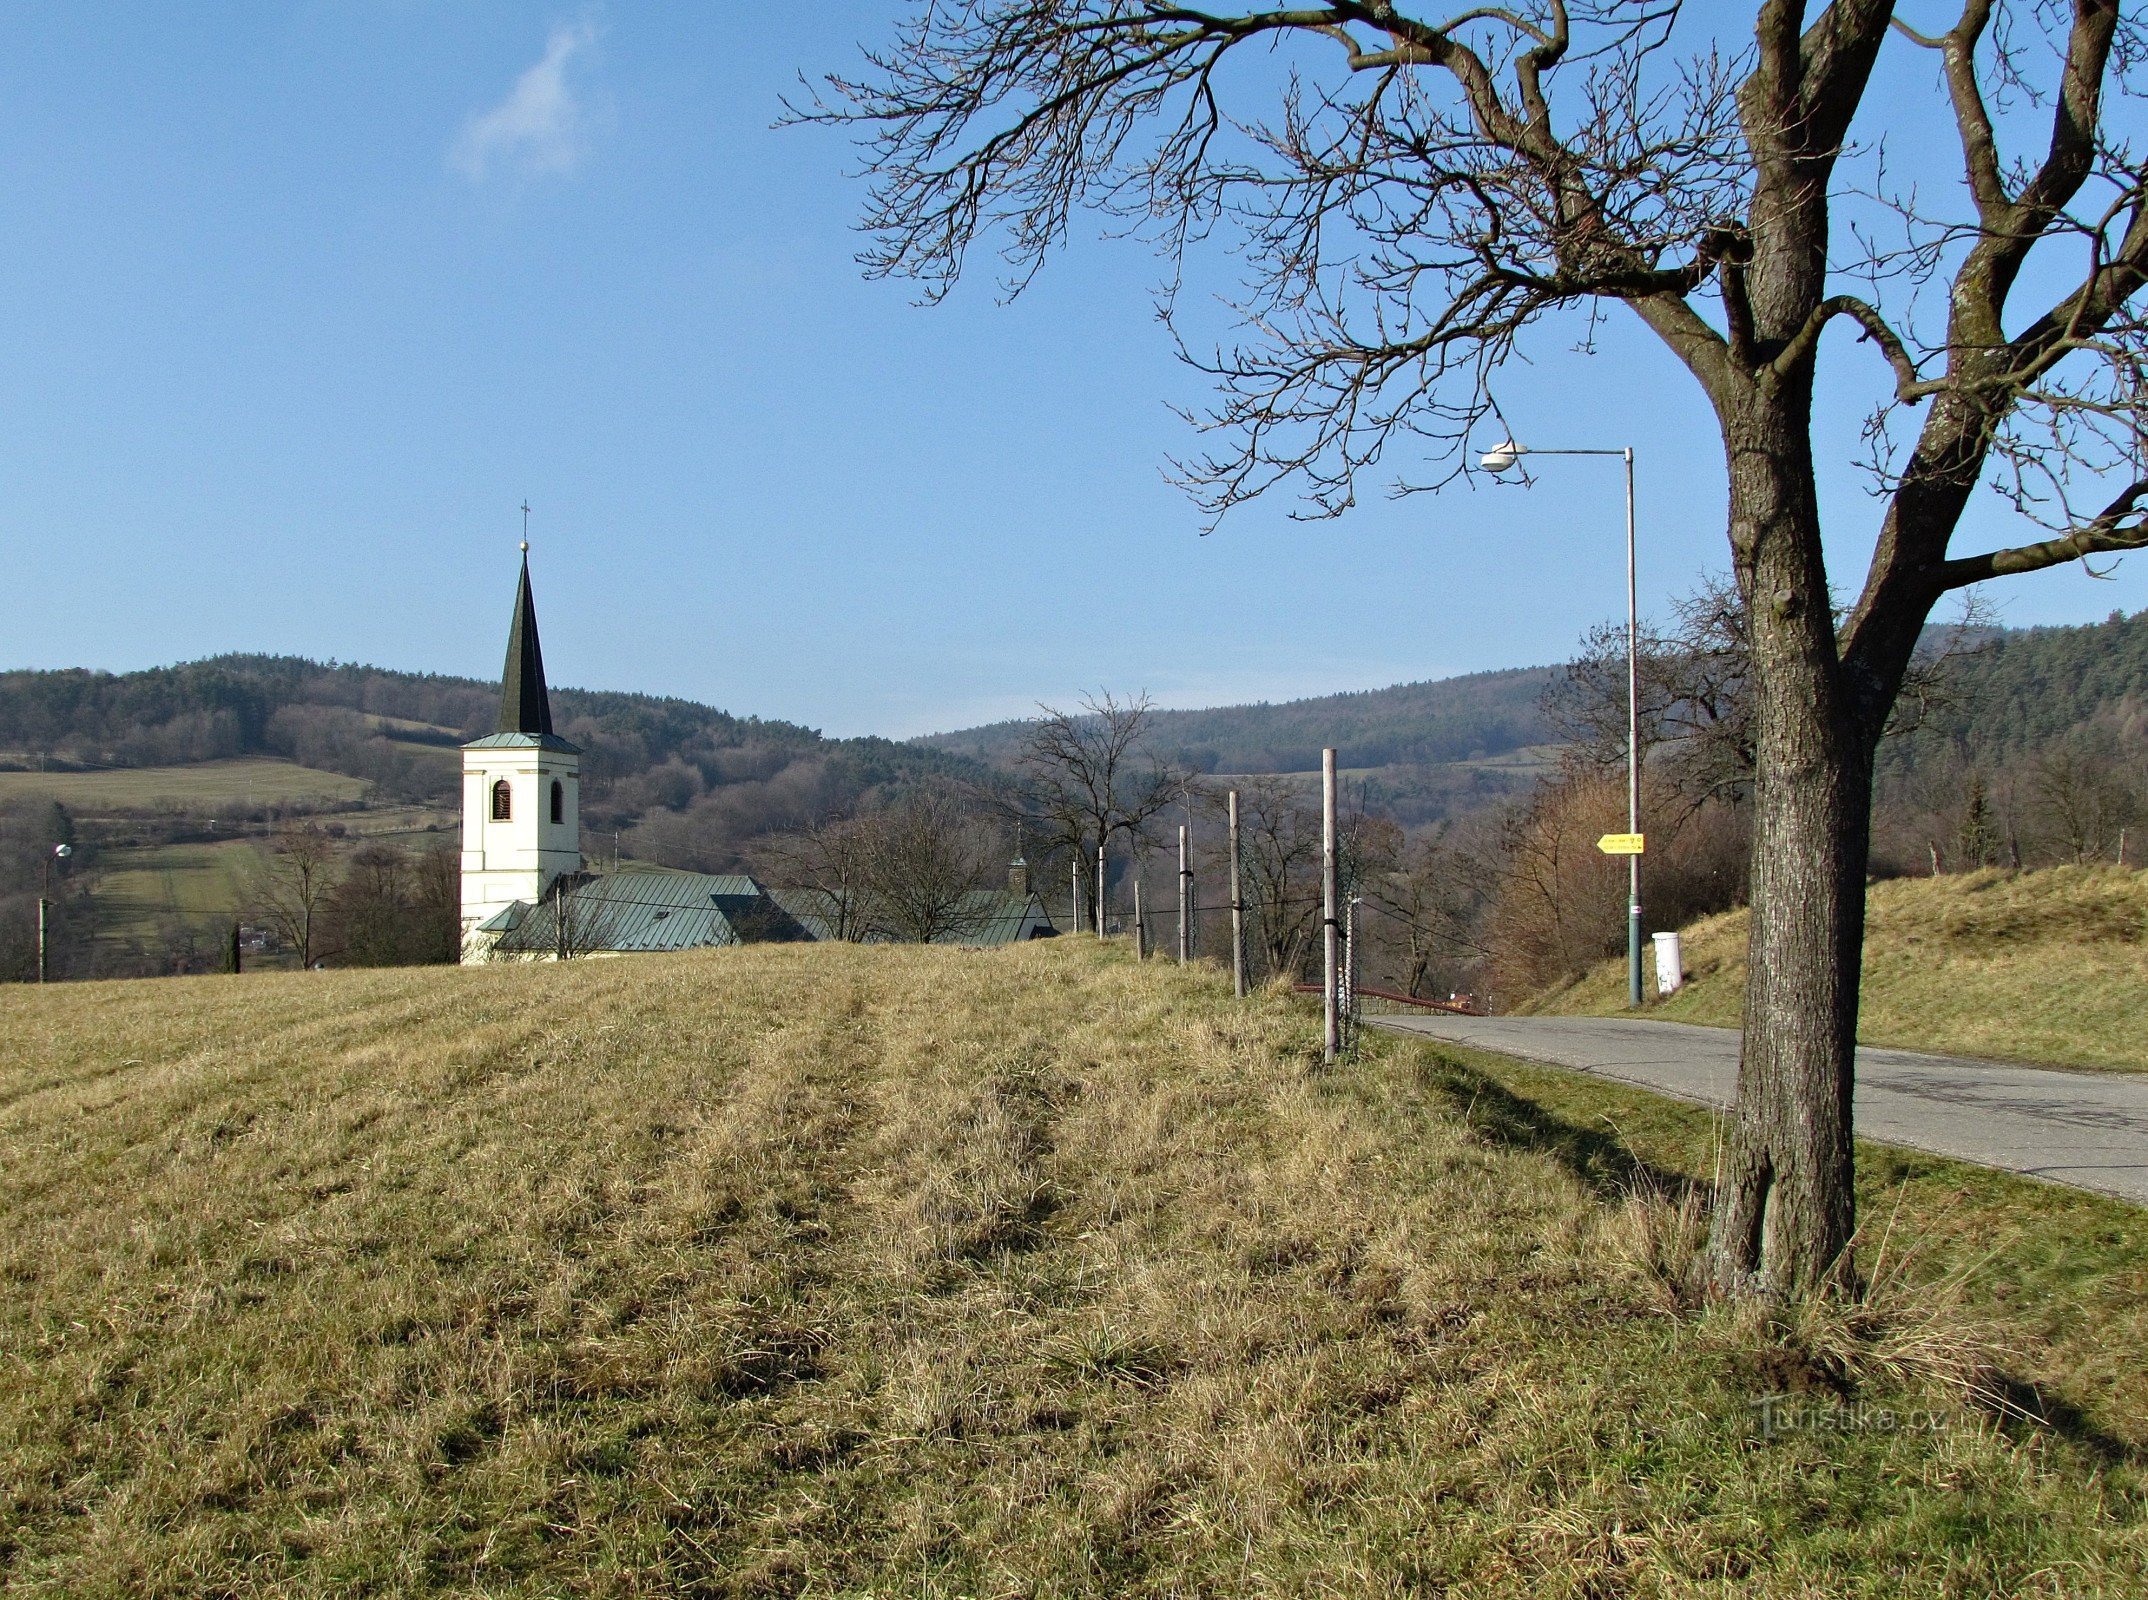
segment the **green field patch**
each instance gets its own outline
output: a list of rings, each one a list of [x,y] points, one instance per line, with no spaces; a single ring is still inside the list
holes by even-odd
[[[233,840],[105,850],[101,872],[92,894],[101,931],[124,939],[153,937],[162,921],[174,916],[190,918],[236,918],[246,900],[250,879],[263,855],[255,840]]]
[[[195,811],[310,800],[353,802],[363,798],[371,786],[364,780],[270,758],[248,758],[165,767],[125,768],[70,772],[0,772],[0,801],[27,796],[47,797],[78,811],[139,810],[174,807]]]

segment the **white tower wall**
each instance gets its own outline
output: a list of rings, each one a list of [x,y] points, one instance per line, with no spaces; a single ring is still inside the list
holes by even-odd
[[[560,875],[580,870],[578,803],[579,756],[571,751],[545,749],[534,739],[505,747],[485,741],[465,748],[462,804],[461,921],[465,959],[483,958],[483,951],[473,949],[473,934],[478,925],[514,903],[536,904]],[[494,786],[503,780],[509,785],[509,818],[493,820]],[[555,782],[561,787],[560,819],[552,821],[551,792]]]

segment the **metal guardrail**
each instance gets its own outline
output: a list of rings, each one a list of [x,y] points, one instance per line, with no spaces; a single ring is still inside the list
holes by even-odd
[[[1359,987],[1354,991],[1361,1010],[1368,1014],[1393,1014],[1419,1010],[1428,1010],[1457,1015],[1472,1016],[1483,1014],[1465,1003],[1445,1002],[1404,995],[1388,991]],[[1321,993],[1321,985],[1313,983],[1294,983],[1292,987],[1295,993],[1317,995]]]

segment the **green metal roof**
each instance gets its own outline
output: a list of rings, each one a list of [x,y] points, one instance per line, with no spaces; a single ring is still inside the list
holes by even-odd
[[[753,941],[834,940],[839,919],[833,897],[818,889],[765,888],[749,875],[700,874],[633,864],[610,873],[578,875],[567,890],[567,932],[573,954],[676,951]],[[953,927],[934,943],[984,948],[1057,933],[1040,899],[990,888],[965,895]],[[547,954],[558,949],[558,899],[551,896],[534,905],[518,902],[479,925],[481,931],[500,934],[494,948],[503,953]],[[883,941],[885,934],[867,934],[868,940]]]
[[[529,734],[517,733],[496,733],[467,743],[463,748],[532,748],[574,754],[580,754],[579,747],[554,734]]]
[[[671,951],[736,944],[745,939],[794,939],[807,936],[776,908],[759,884],[746,875],[713,875],[637,866],[585,877],[570,887],[566,895],[568,940],[574,953]],[[558,949],[558,899],[551,897],[535,905],[495,946],[505,952],[546,953]]]

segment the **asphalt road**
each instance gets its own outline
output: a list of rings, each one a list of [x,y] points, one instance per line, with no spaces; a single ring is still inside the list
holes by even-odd
[[[1859,1047],[1854,1113],[1858,1135],[2148,1204],[2148,1077],[2033,1068],[1885,1048]],[[1727,1108],[1734,1094],[1738,1036],[1733,1030],[1624,1018],[1466,1017],[1428,1013],[1420,1016],[1365,1018],[1367,1023],[1590,1073],[1701,1103]]]

